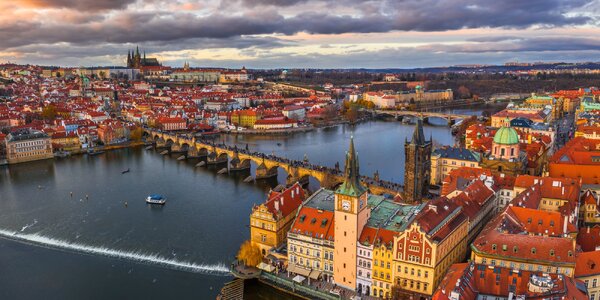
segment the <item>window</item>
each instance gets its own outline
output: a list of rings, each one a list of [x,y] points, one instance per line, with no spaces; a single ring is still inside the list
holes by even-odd
[[[531,249],[531,253],[534,254],[536,254],[536,248],[535,247]]]
[[[597,279],[593,279],[592,283],[592,287],[594,288],[597,287]]]

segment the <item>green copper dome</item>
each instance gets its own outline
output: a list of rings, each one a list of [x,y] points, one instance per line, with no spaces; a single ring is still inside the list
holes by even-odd
[[[511,145],[518,144],[519,142],[519,138],[518,134],[514,128],[508,127],[501,127],[496,133],[494,137],[494,143],[499,144],[507,145]]]

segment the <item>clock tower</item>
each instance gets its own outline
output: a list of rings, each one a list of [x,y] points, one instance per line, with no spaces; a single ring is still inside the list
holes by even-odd
[[[370,210],[367,204],[368,195],[367,190],[360,182],[358,159],[354,147],[353,138],[351,138],[349,150],[346,155],[344,181],[340,187],[335,191],[334,234],[334,283],[356,291],[357,253],[357,243],[361,233],[366,224],[370,214]]]

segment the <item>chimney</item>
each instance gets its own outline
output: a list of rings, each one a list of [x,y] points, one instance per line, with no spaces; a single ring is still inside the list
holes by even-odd
[[[586,232],[588,235],[590,232],[590,227],[588,224]]]
[[[568,218],[567,216],[564,216],[563,232],[565,234],[567,234]]]
[[[278,201],[274,201],[274,206],[276,211],[279,211],[279,202]]]
[[[281,200],[281,204],[283,207],[284,203],[284,198],[282,195],[280,199]]]

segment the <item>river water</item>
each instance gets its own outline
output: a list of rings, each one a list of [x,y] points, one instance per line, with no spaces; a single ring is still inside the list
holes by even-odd
[[[160,156],[156,151],[133,148],[113,151],[91,157],[86,155],[54,160],[33,162],[0,168],[0,276],[0,299],[124,299],[141,298],[214,299],[223,283],[230,280],[227,269],[242,242],[249,237],[248,218],[252,206],[263,201],[267,190],[277,184],[275,180],[243,183],[247,174],[217,175],[216,168],[195,168],[196,161],[177,161],[177,155]],[[301,160],[306,154],[311,162],[332,166],[338,161],[342,166],[350,136],[354,136],[359,157],[361,173],[371,175],[377,170],[383,179],[402,182],[404,166],[404,140],[412,136],[413,126],[396,122],[372,121],[354,126],[342,126],[305,133],[273,138],[257,136],[223,136],[223,141],[249,147],[252,151],[262,151]],[[440,144],[453,144],[453,139],[447,126],[425,126],[425,135]],[[254,286],[248,289],[250,299],[277,299],[283,296],[274,291]],[[143,199],[152,192],[168,196],[168,203],[163,207],[149,207]],[[314,190],[319,184],[313,180],[309,185]],[[286,174],[281,170],[279,179],[282,183]],[[481,110],[469,110],[477,115]],[[121,174],[128,167],[131,172]]]

